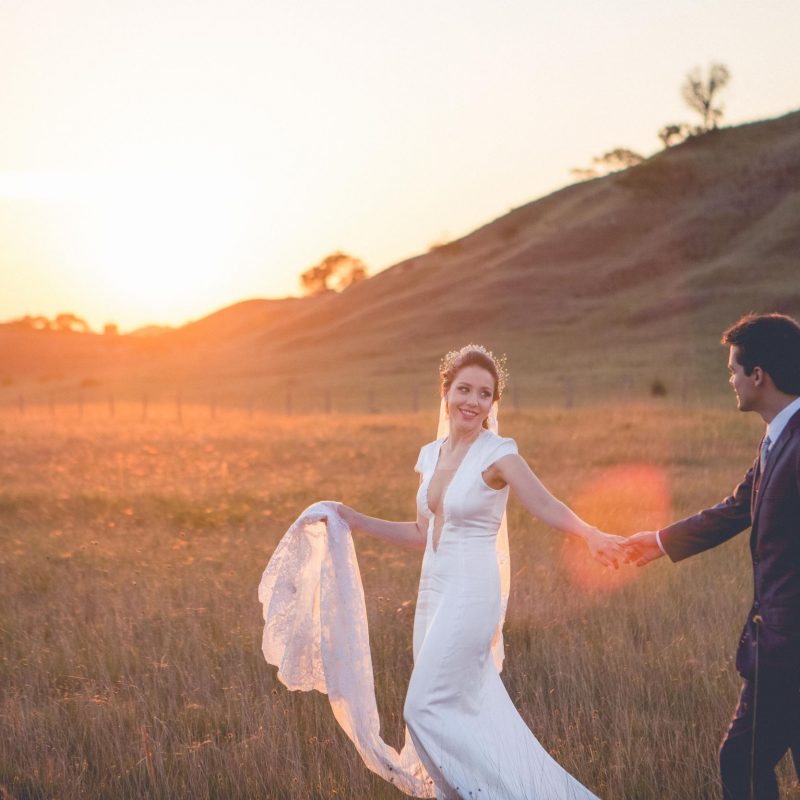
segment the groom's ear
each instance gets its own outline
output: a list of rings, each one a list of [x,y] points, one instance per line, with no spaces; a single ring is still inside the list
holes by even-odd
[[[757,366],[752,369],[751,375],[755,386],[764,386],[767,375],[761,367]]]

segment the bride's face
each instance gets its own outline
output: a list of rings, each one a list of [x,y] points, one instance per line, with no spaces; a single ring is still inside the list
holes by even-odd
[[[492,407],[494,390],[494,378],[488,370],[471,364],[461,369],[456,375],[445,398],[447,403],[451,429],[458,429],[464,432],[470,432],[481,428]]]

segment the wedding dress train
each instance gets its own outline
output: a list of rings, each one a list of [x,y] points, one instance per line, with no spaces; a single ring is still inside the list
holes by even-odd
[[[263,648],[267,661],[279,667],[279,678],[290,688],[327,691],[335,716],[369,767],[408,794],[425,797],[501,800],[598,800],[561,767],[538,742],[516,710],[500,679],[503,646],[501,631],[508,589],[508,567],[502,522],[509,489],[493,490],[481,475],[494,462],[517,449],[513,441],[483,429],[468,450],[444,492],[437,517],[428,506],[428,489],[444,438],[423,446],[415,469],[422,475],[416,503],[428,526],[413,633],[414,666],[405,703],[406,743],[399,754],[380,739],[362,586],[349,530],[331,503],[318,503],[306,510],[279,543],[259,586],[265,621]]]

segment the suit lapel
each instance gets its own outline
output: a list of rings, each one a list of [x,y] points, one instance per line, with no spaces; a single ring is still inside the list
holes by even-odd
[[[753,520],[760,505],[760,499],[764,489],[774,470],[776,464],[784,447],[791,437],[793,432],[800,424],[800,411],[792,416],[778,439],[771,447],[763,475],[760,472],[760,457],[756,461],[756,467],[755,484],[757,488],[752,515]],[[761,446],[759,443],[759,453]]]
[[[779,458],[780,454],[784,447],[790,435],[788,430],[784,430],[784,432],[770,450],[764,472],[761,478],[761,483],[762,487],[767,483],[773,471],[774,466]]]

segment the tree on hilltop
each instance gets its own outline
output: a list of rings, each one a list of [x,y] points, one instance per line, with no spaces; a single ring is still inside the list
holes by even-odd
[[[598,157],[593,157],[593,163],[607,172],[614,172],[634,166],[644,161],[644,157],[638,153],[627,148],[616,148]]]
[[[670,124],[661,128],[658,133],[658,137],[665,148],[678,144],[683,141],[691,135],[692,129],[688,124],[684,123],[678,124]]]
[[[367,278],[367,268],[361,260],[341,251],[337,251],[322,259],[319,263],[300,274],[300,283],[305,294],[313,295],[331,291],[341,292],[348,287]]]
[[[703,79],[700,68],[696,67],[687,74],[685,83],[682,87],[682,96],[689,107],[701,115],[702,121],[699,132],[706,132],[716,128],[724,113],[722,105],[715,105],[715,97],[721,89],[725,88],[731,77],[730,70],[722,63],[712,63],[709,68],[707,81]]]
[[[592,159],[593,166],[586,168],[574,168],[570,171],[576,180],[586,180],[626,169],[644,161],[644,157],[631,149],[618,147]]]
[[[731,78],[730,70],[723,63],[713,63],[709,66],[708,75],[704,80],[700,67],[696,67],[689,72],[681,89],[682,96],[687,105],[701,116],[701,123],[695,126],[685,123],[669,124],[660,129],[658,136],[665,148],[678,144],[693,136],[701,135],[717,128],[724,112],[723,106],[718,102],[718,94],[729,82]]]

